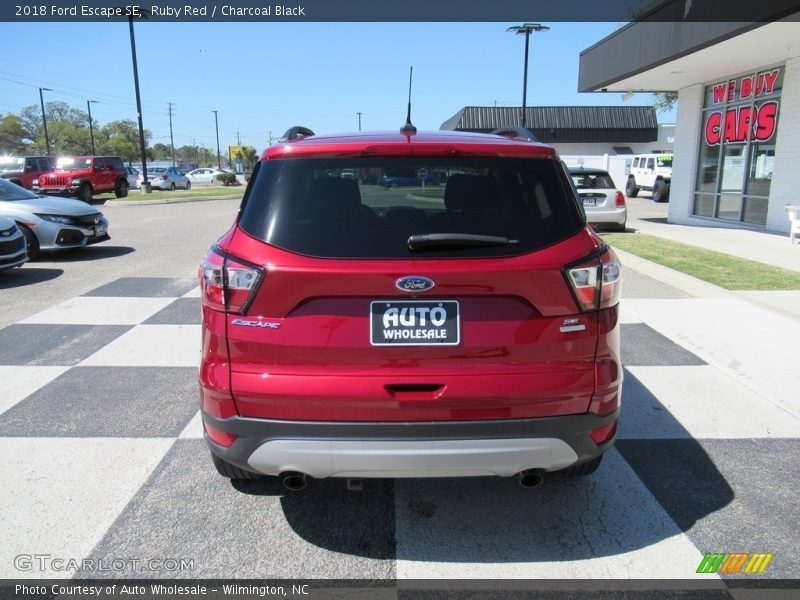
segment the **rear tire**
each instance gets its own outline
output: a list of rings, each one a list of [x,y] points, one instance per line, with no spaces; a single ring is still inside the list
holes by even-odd
[[[79,187],[78,194],[78,198],[83,201],[89,204],[91,203],[93,194],[92,189],[90,184],[84,183]]]
[[[255,480],[264,478],[264,475],[257,473],[245,470],[235,466],[214,454],[211,452],[212,461],[218,473],[227,478],[237,480]]]
[[[115,191],[115,196],[118,198],[123,198],[128,196],[129,186],[126,180],[120,180]]]
[[[185,189],[187,190],[187,191],[191,189],[191,181],[187,181]]]
[[[655,182],[652,194],[652,198],[654,202],[664,202],[668,201],[669,197],[669,188],[663,180],[659,180]]]
[[[603,454],[591,460],[556,472],[548,473],[548,477],[563,478],[573,478],[587,476],[594,473],[602,462]]]
[[[27,241],[27,255],[30,262],[35,260],[39,257],[40,249],[38,239],[34,233],[26,226],[18,224],[19,229],[21,230]]]
[[[170,191],[174,191],[176,190],[176,186],[174,182],[170,184]]]
[[[639,187],[635,185],[635,180],[633,177],[629,177],[627,181],[625,190],[628,197],[633,198],[637,197],[639,191]]]

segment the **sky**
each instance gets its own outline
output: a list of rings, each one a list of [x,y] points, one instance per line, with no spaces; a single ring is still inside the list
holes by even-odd
[[[139,23],[135,27],[144,126],[154,134],[151,143],[169,143],[168,101],[173,103],[173,131],[176,146],[195,143],[211,148],[216,147],[213,109],[218,111],[221,148],[237,143],[237,130],[242,142],[260,151],[292,125],[304,125],[319,133],[357,131],[359,110],[364,131],[396,130],[405,122],[409,65],[414,67],[412,120],[419,130],[435,130],[465,105],[521,106],[524,38],[504,31],[514,23]],[[91,106],[94,119],[102,125],[113,120],[136,117],[128,23],[4,23],[0,25],[0,114],[15,113],[28,104],[39,105],[38,86],[54,89],[45,93],[45,101],[59,100],[85,111],[87,98],[99,101]],[[552,30],[531,35],[527,105],[623,105],[621,94],[578,94],[577,89],[579,53],[618,28],[619,23],[547,23]],[[637,94],[627,105],[650,104],[650,94]],[[674,114],[661,114],[660,122],[674,122]]]

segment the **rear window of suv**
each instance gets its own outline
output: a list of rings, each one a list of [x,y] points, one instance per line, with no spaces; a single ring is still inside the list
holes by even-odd
[[[512,256],[538,250],[573,235],[585,225],[560,162],[549,159],[487,158],[371,157],[367,158],[279,159],[259,162],[244,197],[238,225],[250,235],[269,244],[296,253],[317,257],[390,259]],[[506,238],[511,242],[478,246],[470,243],[439,244],[409,249],[409,237],[432,234],[459,234]]]

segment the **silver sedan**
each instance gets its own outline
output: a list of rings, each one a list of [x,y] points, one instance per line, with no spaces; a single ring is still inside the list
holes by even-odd
[[[588,169],[580,168],[569,168],[570,175],[576,187],[586,215],[587,222],[593,225],[601,225],[621,231],[625,231],[627,218],[627,209],[624,196],[621,191],[617,190],[609,173],[601,169]]]
[[[216,178],[218,174],[226,173],[227,171],[214,168],[198,168],[185,174],[193,183],[208,183],[213,184],[219,182]]]
[[[26,239],[28,246],[28,255],[31,260],[35,259],[40,252],[82,247],[110,239],[108,232],[108,221],[101,212],[81,201],[65,198],[40,196],[6,180],[0,179],[0,214],[16,222]]]
[[[147,178],[153,189],[168,190],[174,190],[177,188],[182,188],[188,190],[191,188],[191,181],[175,167],[151,167],[147,169]],[[140,172],[137,181],[140,187],[143,180],[143,176]]]

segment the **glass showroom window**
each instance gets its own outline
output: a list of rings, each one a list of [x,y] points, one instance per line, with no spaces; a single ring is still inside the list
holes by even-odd
[[[742,222],[763,226],[766,222],[767,208],[773,168],[779,108],[783,77],[782,66],[715,83],[706,87],[702,123],[702,131],[693,210],[693,215]]]

